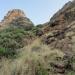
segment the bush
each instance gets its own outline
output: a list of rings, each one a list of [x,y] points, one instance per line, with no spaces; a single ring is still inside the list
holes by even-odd
[[[42,64],[39,63],[39,66],[38,64],[36,70],[35,75],[48,75],[48,71],[44,68]]]
[[[37,26],[32,28],[32,32],[37,36],[42,36],[43,34],[43,30],[42,32],[41,27]]]
[[[11,27],[10,27],[6,29],[5,29],[0,32],[0,47],[4,49],[3,51],[6,51],[5,53],[7,54],[5,55],[9,55],[13,54],[11,55],[15,54],[17,48],[18,49],[23,48],[25,46],[24,41],[25,38],[28,39],[28,42],[30,37],[30,39],[35,36],[31,33],[32,32],[26,31],[23,29]],[[3,54],[3,57],[4,55],[1,51],[1,56]],[[1,50],[2,50],[2,49],[1,48]]]
[[[8,49],[6,48],[2,48],[1,46],[0,51],[0,57],[4,56],[5,57],[13,57],[11,56],[15,57],[13,56],[17,53],[15,52],[17,51]]]
[[[5,48],[0,48],[0,56],[4,55],[6,51]]]

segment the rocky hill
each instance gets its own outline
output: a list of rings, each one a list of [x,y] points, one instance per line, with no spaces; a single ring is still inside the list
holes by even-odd
[[[2,55],[7,57],[10,56],[14,55],[16,52],[16,50],[22,48],[26,45],[30,43],[31,43],[31,41],[35,38],[34,33],[33,35],[31,31],[34,26],[35,25],[31,22],[33,21],[30,21],[30,19],[26,17],[26,16],[22,10],[18,9],[14,9],[9,11],[8,12],[2,21],[1,20],[0,27],[0,50],[5,51],[1,53],[3,54],[0,54],[1,57]]]
[[[14,9],[9,11],[8,12],[4,18],[1,22],[0,24],[0,28],[2,28],[2,29],[6,27],[10,26],[10,24],[14,23],[15,26],[20,26],[23,27],[27,28],[30,27],[30,29],[33,25],[33,24],[30,20],[30,19],[26,17],[26,15],[22,10],[18,9]],[[18,21],[18,22],[17,23],[17,21]],[[19,24],[18,23],[19,21]],[[25,26],[26,26],[27,27],[25,27]],[[18,25],[17,25],[17,24],[18,24]]]
[[[56,12],[50,20],[50,21],[43,24],[38,24],[40,25],[34,26],[34,25],[30,19],[28,18],[27,17],[22,10],[18,9],[16,9],[9,11],[2,21],[1,20],[0,27],[0,75],[75,75],[75,1],[73,0],[74,1],[70,1],[63,6],[60,10]]]
[[[47,22],[43,28],[42,28],[45,33],[46,31],[46,34],[49,34],[43,38],[46,40],[44,40],[46,43],[52,45],[50,46],[54,46],[54,48],[58,48],[61,49],[66,52],[68,49],[68,52],[72,50],[73,43],[72,45],[73,42],[71,41],[74,41],[75,31],[74,32],[75,28],[75,1],[70,2],[72,1],[68,2],[65,6],[64,4],[64,7],[57,12],[50,20],[48,23]]]

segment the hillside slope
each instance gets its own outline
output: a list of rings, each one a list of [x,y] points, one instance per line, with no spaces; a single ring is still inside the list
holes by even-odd
[[[73,0],[74,1],[69,1],[66,5],[53,15],[53,16],[50,20],[50,21],[44,24],[39,24],[38,26],[34,26],[34,25],[30,19],[26,17],[26,13],[25,15],[24,12],[19,9],[15,9],[8,12],[8,13],[1,22],[0,25],[0,75],[75,75],[75,1]]]
[[[71,53],[73,49],[74,44],[75,32],[75,1],[70,2],[72,1],[68,2],[65,6],[64,4],[64,7],[57,12],[51,19],[48,23],[47,22],[43,28],[42,28],[45,33],[43,37],[43,39],[44,43],[45,43],[51,46],[52,47],[53,45],[53,48],[61,49],[63,51],[68,54],[69,53]]]
[[[33,21],[29,21],[31,20],[25,16],[24,12],[19,9],[14,9],[10,11],[9,11],[2,21],[1,20],[0,27],[0,56],[4,56],[7,57],[15,55],[17,49],[23,48],[24,46],[30,43],[31,43],[31,40],[32,42],[35,38],[33,31],[32,33],[31,31],[34,26],[35,25],[31,22]]]

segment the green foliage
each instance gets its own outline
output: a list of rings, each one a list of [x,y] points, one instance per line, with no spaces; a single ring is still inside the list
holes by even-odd
[[[39,28],[42,28],[43,26],[43,24],[40,24],[35,27]]]
[[[36,34],[36,33],[39,29],[39,28],[35,26],[36,27],[33,27],[31,31],[35,34]]]
[[[5,48],[0,48],[0,56],[5,54],[6,51]]]
[[[41,28],[43,27],[40,25],[37,26],[33,27],[31,31],[37,36],[39,36],[43,35],[43,32]]]
[[[4,56],[14,55],[16,53],[16,49],[22,48],[24,45],[24,41],[23,43],[24,38],[26,38],[33,37],[32,33],[31,33],[28,31],[26,31],[23,29],[11,27],[10,27],[6,29],[5,29],[0,32],[0,46],[1,50],[0,51],[0,55],[2,56],[6,55]]]
[[[75,75],[75,72],[73,71],[71,71],[66,74],[67,75]]]
[[[0,56],[10,57],[13,56],[13,58],[16,53],[16,51],[5,48],[2,48],[1,46],[0,51]]]
[[[37,67],[36,74],[34,75],[48,75],[48,74],[47,70],[42,66],[44,65],[39,64]]]

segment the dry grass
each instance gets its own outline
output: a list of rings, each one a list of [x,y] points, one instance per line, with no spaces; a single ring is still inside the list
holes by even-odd
[[[64,52],[63,54],[60,50],[51,50],[47,45],[41,44],[40,40],[38,39],[36,40],[32,43],[33,44],[26,46],[28,47],[25,47],[20,51],[19,56],[18,58],[11,60],[13,59],[5,59],[3,58],[0,63],[0,75],[51,75],[51,74],[50,70],[48,73],[47,69],[50,68],[49,62],[50,63],[52,61],[54,61],[55,57],[63,57],[64,56]]]

